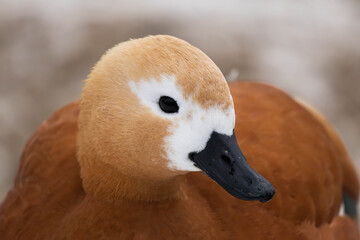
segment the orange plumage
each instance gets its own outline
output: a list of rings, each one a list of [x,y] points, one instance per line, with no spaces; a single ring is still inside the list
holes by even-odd
[[[342,185],[347,177],[354,178],[353,170],[345,168],[348,172],[343,172],[342,162],[345,156],[339,155],[333,142],[323,127],[312,115],[281,91],[265,85],[239,82],[230,84],[237,112],[237,123],[236,133],[240,140],[239,144],[252,166],[271,181],[277,190],[277,194],[271,202],[264,204],[239,200],[229,195],[202,173],[190,173],[183,178],[183,195],[177,199],[152,203],[136,203],[126,202],[115,205],[100,202],[87,196],[82,189],[78,163],[76,159],[76,141],[78,102],[74,102],[58,111],[38,129],[29,141],[24,152],[14,186],[1,206],[0,231],[1,239],[78,239],[84,238],[89,239],[120,239],[130,239],[136,236],[144,236],[144,239],[178,239],[202,237],[206,239],[359,239],[356,225],[349,217],[336,217],[340,206]],[[347,186],[357,197],[358,183],[353,181],[351,186]],[[201,231],[196,230],[200,226]]]
[[[243,201],[231,196],[218,185],[202,173],[195,172],[182,174],[176,177],[176,181],[162,185],[178,191],[168,197],[155,200],[138,200],[122,198],[113,199],[101,198],[101,192],[97,195],[87,193],[83,186],[77,154],[77,148],[79,101],[75,101],[59,110],[40,126],[28,142],[23,153],[14,186],[0,207],[0,240],[29,239],[205,239],[310,239],[334,239],[341,240],[360,239],[356,223],[348,217],[338,216],[342,193],[346,193],[357,200],[359,187],[358,178],[341,142],[333,131],[321,117],[305,108],[285,93],[273,87],[258,83],[234,82],[229,85],[234,100],[236,116],[236,126],[235,130],[239,145],[251,166],[272,183],[277,192],[273,199],[267,203]],[[129,183],[125,189],[136,188],[141,182],[137,182],[132,187]],[[101,174],[104,166],[100,165],[96,174]],[[152,186],[163,193],[168,191]]]

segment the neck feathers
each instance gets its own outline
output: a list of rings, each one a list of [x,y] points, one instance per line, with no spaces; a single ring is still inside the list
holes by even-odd
[[[166,179],[156,179],[144,176],[145,177],[135,177],[119,171],[109,164],[100,161],[85,159],[87,160],[80,160],[81,174],[84,189],[86,193],[92,195],[98,199],[113,202],[117,202],[122,200],[153,201],[165,200],[177,196],[179,192],[181,179],[185,176],[176,176]]]

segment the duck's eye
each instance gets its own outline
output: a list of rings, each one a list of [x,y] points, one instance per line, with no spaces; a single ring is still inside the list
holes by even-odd
[[[166,96],[161,96],[159,100],[159,106],[163,112],[164,111],[166,113],[174,113],[178,112],[179,108],[178,104],[177,103],[173,98]]]

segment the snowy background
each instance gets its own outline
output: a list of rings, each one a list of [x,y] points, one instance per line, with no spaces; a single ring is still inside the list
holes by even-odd
[[[12,184],[22,150],[27,140],[40,123],[61,106],[77,98],[80,94],[82,83],[92,67],[105,51],[117,43],[133,38],[141,37],[151,34],[170,34],[184,39],[201,49],[210,56],[226,75],[232,78],[237,76],[241,79],[260,80],[277,86],[315,106],[335,125],[346,144],[359,170],[360,167],[360,0],[304,0],[300,1],[282,0],[271,1],[263,0],[246,1],[242,0],[196,0],[157,1],[123,0],[119,1],[59,0],[55,1],[35,0],[0,0],[0,199],[2,199]]]

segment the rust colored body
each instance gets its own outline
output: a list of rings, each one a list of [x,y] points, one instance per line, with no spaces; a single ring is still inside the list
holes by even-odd
[[[360,239],[355,222],[349,218],[338,216],[343,190],[357,200],[359,186],[356,173],[341,143],[334,134],[329,132],[329,127],[317,117],[280,90],[263,84],[235,82],[230,85],[236,112],[236,135],[240,146],[251,166],[273,184],[277,191],[275,197],[268,203],[242,201],[233,197],[201,172],[189,173],[179,177],[180,191],[171,198],[155,201],[144,201],[118,200],[114,202],[98,199],[86,193],[83,188],[76,152],[77,125],[79,110],[79,102],[73,102],[58,111],[40,126],[28,142],[24,150],[14,186],[0,207],[0,240],[33,239],[138,239],[278,239],[324,239],[331,240]]]

